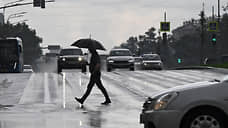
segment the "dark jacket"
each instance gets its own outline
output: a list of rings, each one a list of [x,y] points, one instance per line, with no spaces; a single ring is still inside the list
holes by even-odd
[[[99,64],[100,65],[100,57],[96,51],[94,53],[93,51],[91,58],[89,68],[90,73],[94,73],[96,65]],[[100,72],[100,67],[96,70],[96,71]]]

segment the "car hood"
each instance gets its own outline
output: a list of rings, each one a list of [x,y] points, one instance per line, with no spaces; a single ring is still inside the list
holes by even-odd
[[[109,60],[112,59],[110,60],[121,61],[128,61],[129,59],[133,59],[133,57],[131,56],[116,56],[112,57],[108,57],[107,59]]]
[[[146,63],[161,63],[161,61],[159,60],[144,60],[141,62]]]
[[[178,86],[171,88],[155,93],[152,97],[153,98],[155,98],[167,93],[172,92],[177,92],[190,91],[194,89],[205,88],[211,86],[212,86],[219,83],[220,82],[210,81],[205,81],[201,82],[198,82],[190,84]]]
[[[60,56],[60,58],[70,58],[79,57],[83,57],[80,55],[67,55],[65,56]]]

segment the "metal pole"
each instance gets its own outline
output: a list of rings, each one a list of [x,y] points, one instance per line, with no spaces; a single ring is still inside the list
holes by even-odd
[[[205,43],[204,36],[205,36],[204,33],[204,25],[205,21],[204,6],[204,2],[203,4],[203,9],[200,14],[201,20],[200,18],[201,24],[201,38],[200,53],[200,64],[203,64],[204,54],[204,41]]]
[[[164,14],[164,22],[166,22],[166,11]]]
[[[218,0],[218,23],[220,20],[220,0]]]
[[[212,6],[212,19],[214,22],[214,6]]]

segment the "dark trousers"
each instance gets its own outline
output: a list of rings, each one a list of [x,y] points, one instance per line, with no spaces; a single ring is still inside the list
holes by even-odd
[[[101,91],[105,97],[106,101],[110,101],[110,99],[106,90],[103,85],[101,81],[101,72],[96,72],[92,74],[91,73],[89,84],[87,85],[87,89],[85,93],[82,98],[81,98],[83,102],[84,102],[91,92],[91,91],[95,84],[97,85],[97,86]]]

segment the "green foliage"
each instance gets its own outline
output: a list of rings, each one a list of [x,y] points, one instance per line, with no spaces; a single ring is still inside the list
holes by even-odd
[[[222,64],[215,64],[203,65],[206,66],[219,68],[224,68],[228,69],[228,63],[224,63]]]
[[[208,18],[205,16],[204,12],[201,12],[201,19],[197,20],[193,19],[182,26],[177,28],[177,35],[176,33],[177,38],[173,35],[168,35],[167,40],[160,36],[160,33],[156,38],[156,28],[152,27],[143,35],[139,35],[138,38],[134,37],[129,38],[126,43],[121,43],[120,47],[129,49],[138,56],[145,53],[156,53],[160,54],[162,59],[167,67],[172,66],[176,66],[174,65],[179,63],[176,61],[178,58],[182,58],[181,66],[185,66],[198,65],[200,64],[200,53],[204,54],[203,55],[203,59],[208,58],[219,58],[218,54],[221,55],[228,55],[228,19],[228,15],[226,12],[221,19],[221,21],[218,26],[219,33],[216,33],[217,37],[213,40],[217,43],[212,44],[212,32],[208,32],[206,29],[206,22],[208,22]],[[201,49],[201,25],[203,22],[204,26],[204,43]]]
[[[123,43],[119,46],[122,48],[126,48],[129,49],[132,53],[136,55],[140,55],[146,53],[155,53],[157,49],[155,48],[157,47],[156,44],[157,43],[156,40],[157,40],[156,37],[156,32],[155,34],[156,29],[153,27],[151,28],[146,32],[145,31],[145,35],[139,35],[139,37],[133,37],[135,36],[129,37],[129,39],[125,42],[127,43]]]
[[[22,39],[24,48],[24,60],[26,64],[31,64],[38,58],[39,58],[42,53],[40,46],[40,44],[42,41],[42,39],[36,35],[36,31],[31,29],[30,29],[28,25],[24,23],[20,23],[16,25],[13,25],[8,23],[6,24],[0,25],[0,37],[4,38],[5,37],[20,37]]]

